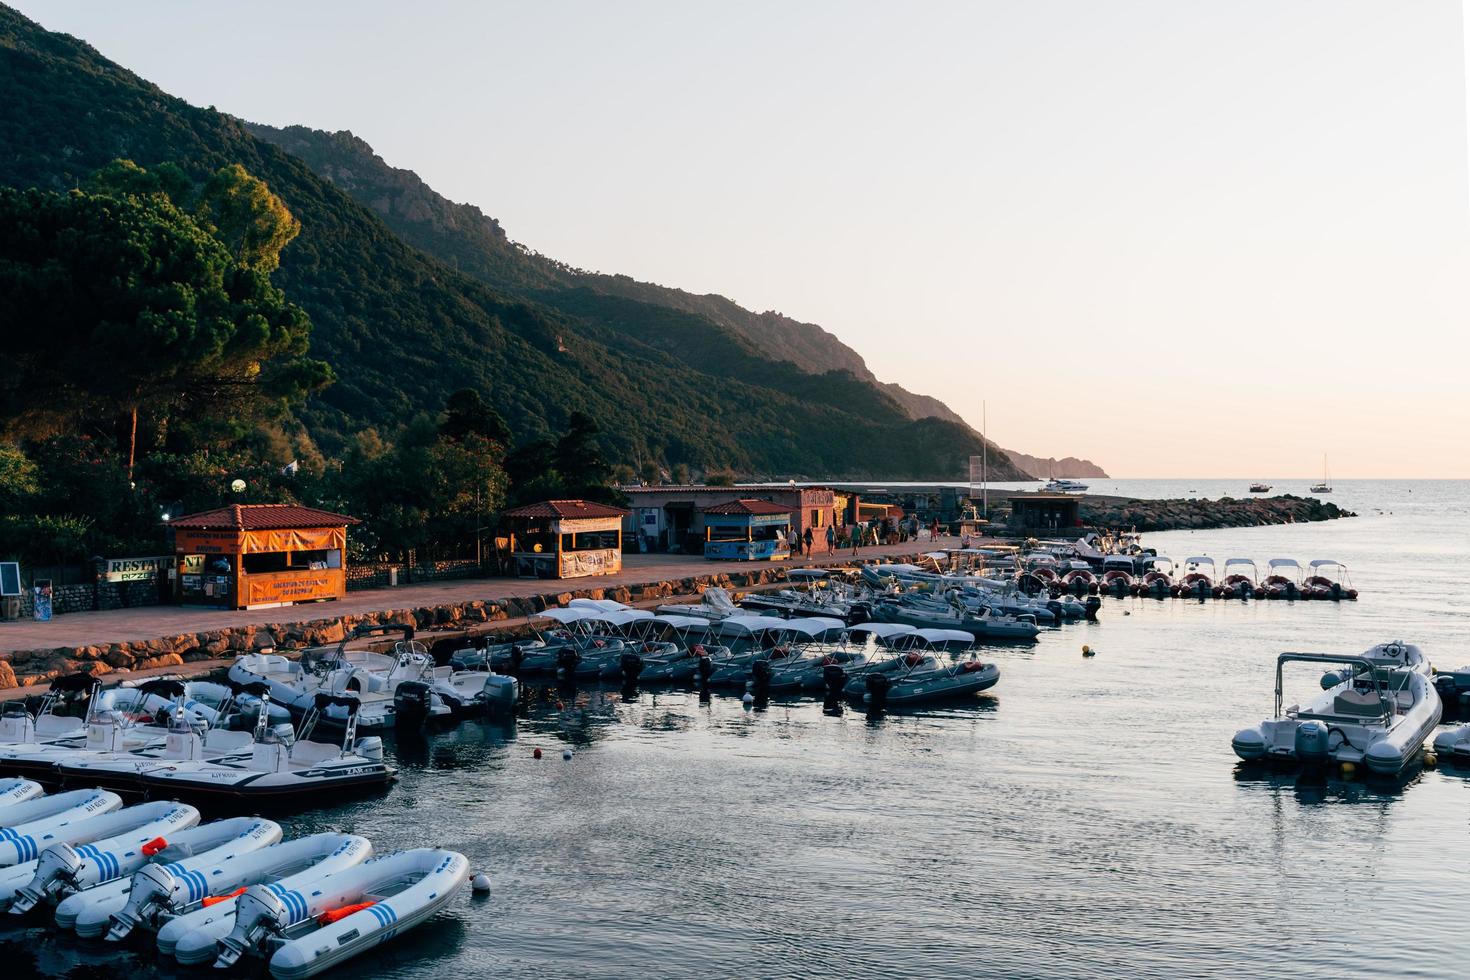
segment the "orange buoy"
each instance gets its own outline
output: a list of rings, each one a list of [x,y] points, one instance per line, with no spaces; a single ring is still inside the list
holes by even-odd
[[[322,926],[328,925],[357,912],[375,905],[375,901],[367,901],[339,907],[335,909],[326,910],[317,917],[318,924]]]
[[[533,759],[540,759],[542,756],[542,750],[538,747],[533,749]]]
[[[161,837],[157,837],[143,844],[140,852],[146,857],[151,857],[165,849],[168,845],[167,840]]]
[[[246,890],[246,886],[242,886],[231,892],[218,896],[207,896],[203,898],[201,903],[203,907],[208,907],[228,900],[239,896]]]

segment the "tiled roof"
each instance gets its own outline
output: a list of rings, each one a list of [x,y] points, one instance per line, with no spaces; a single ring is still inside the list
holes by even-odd
[[[627,486],[620,488],[623,493],[630,495],[668,493],[723,493],[759,491],[796,491],[831,490],[830,486],[801,484],[793,486],[789,483],[749,483],[730,486],[698,485],[673,485]]]
[[[170,527],[187,529],[270,530],[300,528],[334,527],[360,523],[356,518],[319,509],[286,504],[264,504],[242,505],[236,504],[212,510],[179,517],[166,522]]]
[[[555,518],[562,519],[623,517],[628,515],[631,511],[600,503],[582,500],[550,500],[531,504],[504,512],[504,516],[520,518]]]
[[[792,512],[790,507],[782,506],[768,501],[755,499],[740,499],[704,508],[704,514],[765,515],[788,515]]]

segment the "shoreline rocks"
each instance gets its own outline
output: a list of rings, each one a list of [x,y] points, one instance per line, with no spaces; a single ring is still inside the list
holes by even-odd
[[[1150,500],[1090,496],[1083,499],[1080,509],[1081,520],[1089,526],[1122,529],[1132,528],[1140,532],[1170,530],[1245,527],[1324,521],[1358,516],[1333,504],[1314,498],[1283,495],[1272,497]]]

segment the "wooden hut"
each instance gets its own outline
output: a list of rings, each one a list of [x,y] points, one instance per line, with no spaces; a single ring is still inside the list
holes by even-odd
[[[244,609],[341,598],[346,592],[346,528],[358,519],[318,509],[284,504],[236,505],[179,517],[165,523],[174,531],[177,574],[177,597],[181,603]]]
[[[568,578],[616,574],[622,567],[622,521],[629,513],[626,509],[584,500],[547,500],[507,511],[504,515],[511,529],[511,560],[516,575],[523,577],[548,578]]]
[[[704,555],[710,559],[739,560],[777,560],[790,557],[791,511],[789,507],[760,499],[740,499],[704,508],[703,515],[705,530]]]

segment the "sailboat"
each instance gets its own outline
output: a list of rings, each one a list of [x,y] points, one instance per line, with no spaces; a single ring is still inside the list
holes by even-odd
[[[1327,457],[1324,452],[1323,461],[1323,477],[1322,481],[1310,487],[1308,492],[1317,493],[1330,493],[1334,490],[1329,481],[1327,465]]]

